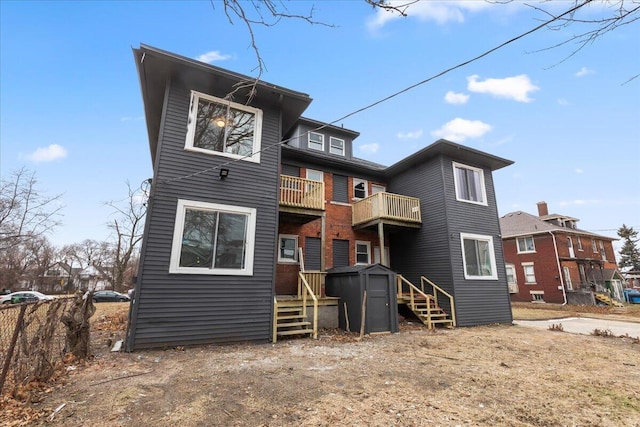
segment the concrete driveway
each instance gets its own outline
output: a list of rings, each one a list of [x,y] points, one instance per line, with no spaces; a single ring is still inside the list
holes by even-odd
[[[517,325],[536,328],[547,329],[554,324],[562,324],[563,331],[573,333],[591,335],[595,329],[603,330],[610,330],[615,336],[626,335],[635,338],[640,338],[640,323],[626,322],[583,317],[571,317],[566,318],[547,320],[515,320],[513,323]]]

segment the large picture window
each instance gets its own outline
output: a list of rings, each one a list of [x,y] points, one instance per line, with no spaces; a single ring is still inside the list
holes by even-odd
[[[487,205],[486,192],[484,182],[484,173],[482,169],[472,167],[453,162],[454,176],[454,181],[456,192],[456,196],[457,200],[465,201],[485,205]]]
[[[462,250],[464,269],[464,274],[466,279],[497,280],[497,273],[493,242],[493,238],[489,236],[461,233]]]
[[[250,208],[184,200],[178,201],[170,265],[170,273],[233,275],[253,275],[254,240],[255,236],[256,209]]]
[[[255,108],[227,101],[197,92],[192,91],[185,149],[251,161],[259,162],[260,158],[259,153],[260,149],[262,118],[262,111]]]

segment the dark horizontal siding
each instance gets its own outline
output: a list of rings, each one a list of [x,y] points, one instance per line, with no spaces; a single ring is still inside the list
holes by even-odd
[[[271,333],[275,240],[277,224],[278,150],[273,149],[262,152],[260,162],[236,161],[225,157],[184,151],[190,93],[189,89],[173,84],[169,93],[154,179],[153,195],[150,203],[147,232],[143,244],[142,270],[139,276],[139,288],[133,311],[135,317],[129,335],[129,349],[135,349],[183,345],[247,341],[265,341],[270,339]],[[253,276],[237,276],[169,274],[169,265],[178,198],[182,199],[255,208],[257,211]],[[280,136],[278,110],[263,108],[262,148],[279,142]],[[220,180],[218,168],[225,163],[230,172],[224,181]],[[205,93],[206,88],[192,88]]]

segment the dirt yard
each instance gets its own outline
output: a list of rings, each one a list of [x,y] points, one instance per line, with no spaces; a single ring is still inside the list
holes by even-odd
[[[86,365],[69,364],[66,375],[55,384],[37,395],[19,414],[14,405],[0,413],[1,425],[104,426],[514,426],[640,426],[640,344],[637,338],[575,335],[564,332],[503,325],[430,331],[412,322],[401,322],[401,333],[367,336],[359,341],[356,335],[332,330],[323,332],[318,340],[293,339],[271,344],[216,346],[133,353],[110,353],[107,345],[124,336],[126,305],[102,303],[94,317],[93,348],[96,357]],[[640,321],[640,306],[623,309],[562,307],[546,305],[514,304],[515,319],[535,319],[582,315]]]

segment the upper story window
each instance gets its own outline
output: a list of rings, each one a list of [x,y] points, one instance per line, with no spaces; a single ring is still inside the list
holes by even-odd
[[[256,162],[260,161],[262,113],[259,109],[228,101],[194,91],[192,91],[187,130],[185,149],[190,150]]]
[[[596,240],[592,238],[591,241],[592,247],[592,251],[595,253],[599,252],[598,251],[596,243]]]
[[[453,162],[454,174],[454,182],[456,190],[456,199],[462,201],[485,205],[487,205],[487,201],[484,180],[484,171],[481,169]]]
[[[464,273],[465,279],[472,279],[493,280],[497,280],[497,273],[494,248],[493,245],[493,238],[489,236],[461,233],[462,250],[464,269]]]
[[[535,247],[534,240],[533,236],[524,236],[526,237],[521,237],[517,238],[517,245],[518,249],[517,252],[520,253],[535,252]]]
[[[368,184],[366,180],[359,179],[357,178],[353,178],[353,198],[356,199],[362,199],[367,197],[368,195]]]
[[[602,259],[606,261],[606,253],[603,241],[599,241],[600,250],[602,258]]]
[[[319,181],[322,182],[323,180],[323,172],[321,171],[311,169],[307,169],[306,171],[306,175],[307,179],[315,181]]]
[[[178,200],[169,272],[191,274],[248,275],[253,275],[253,263],[256,217],[256,209],[251,208],[185,200]]]
[[[583,251],[583,247],[581,238],[578,235],[577,239],[577,243],[578,249],[579,251]]]
[[[315,150],[324,151],[324,135],[319,133],[309,132],[308,137],[308,147],[311,149]]]
[[[342,156],[346,155],[345,154],[345,141],[342,139],[336,138],[331,136],[329,140],[330,144],[330,153]]]

